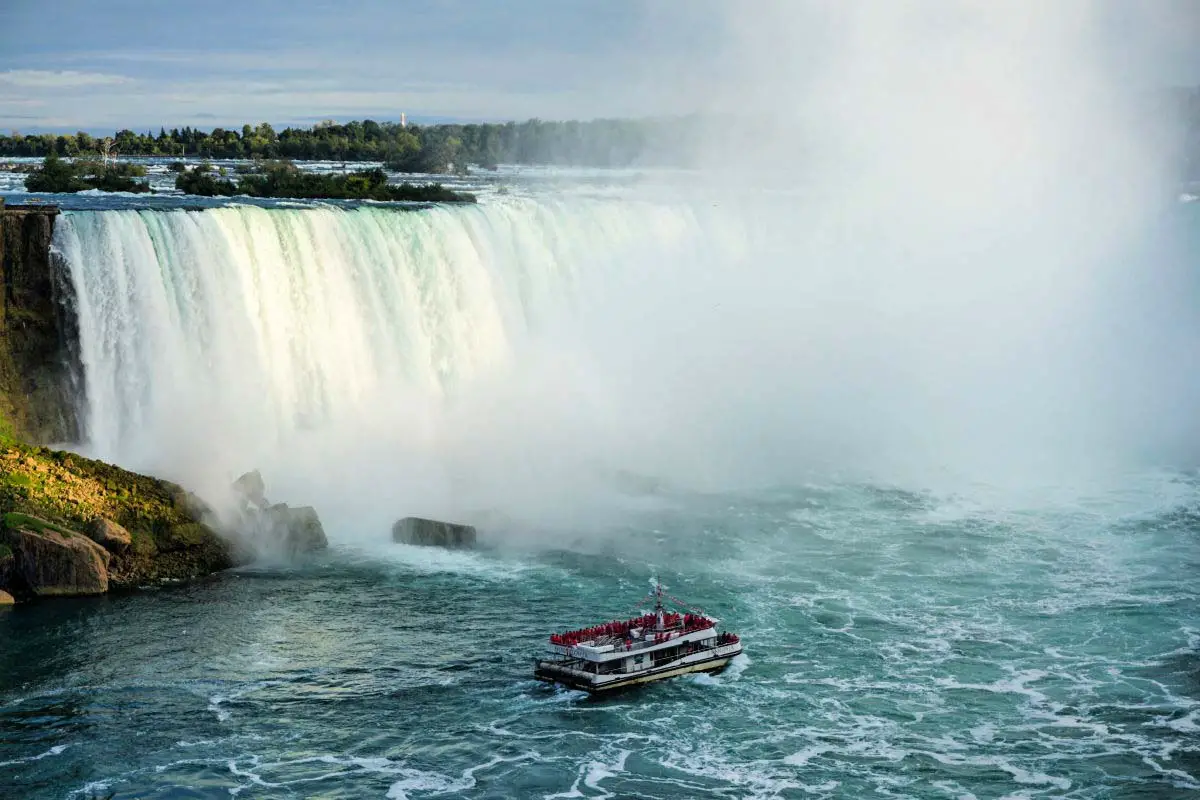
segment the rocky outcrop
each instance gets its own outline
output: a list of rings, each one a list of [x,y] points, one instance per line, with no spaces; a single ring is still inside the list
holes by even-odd
[[[44,595],[97,593],[113,589],[129,589],[199,578],[235,565],[233,548],[208,524],[207,506],[177,485],[66,452],[11,443],[0,449],[0,586],[20,600]]]
[[[314,507],[289,507],[286,503],[270,504],[265,495],[265,484],[258,469],[240,476],[232,485],[232,489],[241,499],[238,528],[247,535],[247,545],[255,555],[294,557],[298,555],[326,548],[328,543],[323,527]]]
[[[38,596],[62,596],[103,594],[109,590],[108,564],[112,556],[103,548],[83,535],[32,516],[10,513],[5,516],[5,539],[15,556],[15,566],[11,579],[13,588],[23,594]]]
[[[285,504],[277,504],[267,508],[265,514],[274,538],[285,555],[292,557],[299,554],[327,548],[328,542],[323,527],[314,508],[310,507],[289,507]]]
[[[15,598],[7,592],[0,590],[0,608],[13,605],[15,602]]]
[[[118,524],[109,519],[97,518],[87,526],[86,533],[92,540],[113,554],[124,554],[132,544],[132,538],[128,531]]]
[[[265,496],[265,483],[259,471],[254,470],[241,475],[232,485],[233,491],[244,500],[247,505],[260,509],[264,509],[269,505]]]
[[[476,545],[477,533],[473,526],[413,517],[408,517],[397,521],[392,528],[393,541],[404,544],[447,547],[453,549],[472,548]]]
[[[42,443],[78,441],[80,430],[73,397],[81,374],[78,355],[78,330],[73,286],[63,262],[50,248],[58,208],[53,206],[0,206],[0,281],[4,293],[0,305],[0,415],[8,422],[9,434],[26,441]]]

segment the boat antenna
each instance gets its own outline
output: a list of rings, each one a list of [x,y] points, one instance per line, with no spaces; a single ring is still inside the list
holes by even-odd
[[[657,629],[660,631],[665,629],[663,598],[663,588],[660,576],[656,576],[655,599],[656,597],[655,610]]]

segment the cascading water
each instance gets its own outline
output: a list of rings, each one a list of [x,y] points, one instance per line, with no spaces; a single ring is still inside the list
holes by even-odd
[[[1164,327],[1162,292],[1149,292],[1140,304],[1121,285],[1129,270],[1099,268],[1093,253],[1068,251],[1051,234],[992,241],[982,256],[966,229],[921,236],[922,250],[896,249],[915,235],[901,218],[866,216],[870,226],[847,226],[831,202],[778,197],[602,198],[568,194],[553,198],[509,197],[475,207],[424,210],[230,207],[206,210],[67,212],[55,240],[70,265],[78,302],[89,450],[102,458],[176,479],[214,497],[240,472],[259,466],[277,491],[349,519],[349,526],[382,530],[402,512],[473,514],[485,510],[558,509],[576,518],[594,481],[623,470],[716,487],[794,480],[808,468],[869,470],[886,461],[924,468],[910,483],[924,489],[930,470],[1003,464],[1031,485],[1031,465],[1040,458],[1054,481],[1066,456],[1074,467],[1124,458],[1122,436],[1149,442],[1169,415],[1146,413],[1154,404],[1175,404],[1178,382],[1154,360],[1133,359]],[[1112,337],[1114,313],[1140,328]]]
[[[531,416],[557,413],[554,399],[575,392],[569,372],[579,369],[581,353],[572,353],[573,365],[549,355],[554,335],[578,329],[572,322],[602,272],[610,285],[639,280],[637,270],[675,262],[697,266],[722,240],[704,231],[691,208],[658,204],[577,200],[569,204],[514,199],[477,208],[424,210],[232,207],[202,211],[118,211],[65,213],[55,243],[71,264],[77,295],[86,392],[87,448],[99,457],[178,478],[213,493],[242,470],[261,465],[274,485],[301,492],[353,469],[337,462],[373,460],[356,481],[379,479],[390,494],[403,493],[391,479],[419,488],[425,509],[451,511],[444,475],[446,453],[468,428],[480,437],[479,417],[501,418],[500,426],[533,423]],[[515,397],[502,387],[548,356],[545,374],[521,390],[538,396]],[[408,472],[380,477],[383,462],[402,462],[415,457]],[[596,399],[573,396],[557,409],[573,415]],[[446,410],[465,406],[473,409],[447,421]],[[402,509],[379,510],[393,517]]]

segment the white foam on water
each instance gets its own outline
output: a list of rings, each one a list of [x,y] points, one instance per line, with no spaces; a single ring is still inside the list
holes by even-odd
[[[1070,789],[1072,783],[1069,779],[1038,772],[1031,771],[1013,764],[1009,759],[1001,756],[965,756],[935,752],[929,752],[925,754],[941,763],[949,765],[991,766],[1010,774],[1013,780],[1020,784],[1047,785],[1064,792]]]
[[[462,793],[468,791],[477,785],[475,774],[489,769],[500,764],[520,762],[539,759],[540,755],[534,751],[509,758],[494,756],[487,761],[463,770],[457,779],[436,773],[407,769],[402,771],[404,777],[390,786],[386,796],[390,800],[408,800],[409,792],[424,792],[434,794]],[[390,764],[385,758],[381,760]]]
[[[705,745],[690,751],[669,750],[658,760],[661,766],[690,775],[735,786],[745,793],[744,797],[759,798],[775,797],[789,789],[802,789],[803,785],[792,778],[779,775],[779,764],[767,761],[753,761],[738,763],[730,761],[727,754],[711,746]]]
[[[719,677],[724,680],[733,681],[738,680],[749,666],[753,663],[749,657],[743,652],[731,660],[727,668]]]
[[[227,710],[220,707],[223,703],[228,702],[229,698],[218,694],[210,697],[207,710],[215,713],[218,721],[223,722],[228,721],[231,717],[231,713]]]
[[[1200,790],[1200,778],[1180,769],[1163,767],[1156,759],[1144,755],[1142,762],[1153,768],[1157,772],[1172,779],[1171,783],[1176,788],[1191,790]]]
[[[283,788],[303,784],[317,783],[362,773],[395,776],[399,777],[391,785],[386,796],[391,800],[407,800],[410,792],[441,793],[460,793],[474,787],[476,783],[475,773],[504,762],[525,760],[536,756],[532,754],[524,754],[513,758],[494,757],[488,761],[466,769],[457,777],[411,767],[402,762],[382,757],[351,757],[324,755],[274,762],[265,762],[258,756],[249,757],[245,766],[239,764],[237,759],[228,760],[226,764],[230,774],[247,780],[244,785],[230,789],[230,793],[235,795],[252,786],[273,789]],[[313,775],[285,780],[270,780],[262,774],[274,770],[286,771],[290,768],[311,764],[328,765],[334,769]]]
[[[80,789],[72,791],[68,796],[73,797],[92,798],[98,796],[104,796],[110,789],[111,785],[111,781],[94,781],[86,784]]]
[[[8,761],[0,761],[0,766],[9,766],[38,761],[50,757],[57,756],[71,746],[70,744],[64,744],[62,745],[55,745],[48,750],[37,755]]]
[[[420,792],[434,794],[444,794],[461,792],[469,788],[474,783],[448,777],[442,774],[412,769],[403,769],[399,772],[404,776],[390,786],[385,796],[390,800],[408,800],[411,792]]]
[[[540,568],[530,563],[509,559],[490,552],[460,550],[386,542],[371,546],[337,545],[335,549],[337,555],[348,560],[374,564],[384,563],[401,567],[408,571],[429,575],[445,573],[466,575],[496,581],[507,581],[520,580],[532,570]]]
[[[834,747],[826,745],[815,745],[787,756],[782,760],[788,765],[800,767],[808,765],[811,759],[818,757],[826,753],[834,751]]]
[[[601,781],[617,776],[625,771],[625,762],[632,751],[620,749],[612,757],[601,760],[589,760],[579,766],[577,775],[571,787],[564,792],[544,795],[545,800],[553,798],[572,798],[585,796],[580,788],[581,785],[599,793],[591,796],[605,798],[615,796],[600,786]]]
[[[1041,704],[1046,702],[1047,698],[1045,694],[1029,687],[1025,684],[1038,681],[1046,677],[1047,673],[1039,669],[1015,671],[1011,678],[998,680],[989,684],[963,683],[952,677],[939,678],[935,681],[937,685],[947,689],[981,691],[999,694],[1013,694],[1022,695],[1028,698],[1031,704]]]
[[[985,744],[990,743],[994,739],[996,732],[995,724],[986,722],[972,728],[970,732],[972,739],[979,744]]]

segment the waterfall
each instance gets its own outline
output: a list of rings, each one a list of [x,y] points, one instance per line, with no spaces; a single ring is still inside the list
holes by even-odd
[[[1195,381],[1165,358],[1162,342],[1195,340],[1195,317],[1183,301],[1193,282],[1183,265],[1142,248],[1120,259],[1056,233],[1056,220],[1038,218],[1037,235],[999,237],[980,216],[914,232],[907,216],[860,211],[828,197],[674,195],[625,197],[566,193],[496,198],[480,205],[407,211],[381,207],[83,211],[64,213],[54,237],[74,281],[86,402],[81,412],[87,453],[216,494],[241,472],[260,467],[274,499],[311,504],[382,532],[399,516],[526,512],[575,524],[611,499],[598,485],[642,475],[700,488],[793,481],[847,471],[923,486],[948,474],[1032,483],[1108,462],[1170,458],[1190,436]]]
[[[136,210],[64,213],[55,244],[69,262],[76,291],[87,404],[81,411],[89,453],[124,465],[212,487],[251,467],[262,466],[270,481],[310,492],[314,481],[337,479],[339,458],[359,463],[366,457],[392,462],[402,453],[412,458],[410,469],[393,477],[418,491],[434,511],[448,504],[444,473],[449,455],[478,463],[470,448],[487,446],[498,459],[499,439],[524,428],[527,446],[508,440],[509,469],[534,456],[528,448],[566,446],[545,428],[572,418],[577,432],[597,422],[580,420],[585,406],[603,402],[580,377],[586,352],[571,351],[565,340],[595,333],[612,317],[604,298],[624,308],[649,271],[696,264],[714,249],[714,233],[689,206],[585,199],[557,202],[510,198],[479,207],[423,210],[229,207],[199,211]],[[544,452],[534,460],[549,465],[555,457]]]

